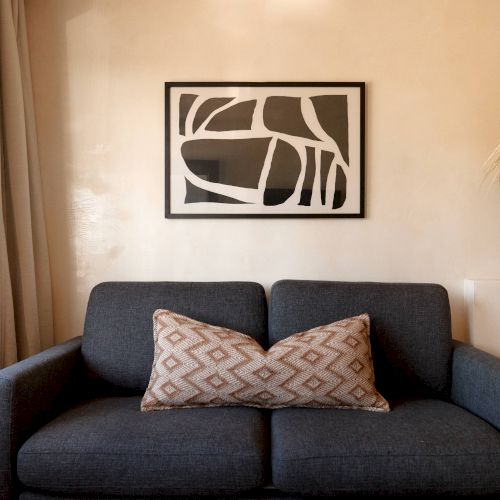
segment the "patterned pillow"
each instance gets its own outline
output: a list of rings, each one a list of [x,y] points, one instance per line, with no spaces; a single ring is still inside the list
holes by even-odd
[[[141,409],[145,411],[185,407],[203,407],[240,405],[264,408],[279,408],[289,406],[350,408],[377,411],[389,411],[389,404],[375,389],[369,334],[369,316],[365,314],[295,334],[274,344],[267,352],[251,337],[225,328],[206,324],[167,310],[157,310],[154,314],[154,331],[155,353],[150,381],[141,403]]]

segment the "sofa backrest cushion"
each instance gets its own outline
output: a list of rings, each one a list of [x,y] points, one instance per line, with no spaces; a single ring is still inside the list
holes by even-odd
[[[90,378],[114,387],[142,394],[147,387],[152,368],[154,344],[153,339],[153,314],[156,309],[168,309],[204,322],[229,328],[247,334],[262,343],[266,343],[267,319],[267,307],[265,293],[261,285],[249,282],[107,282],[96,286],[91,292],[86,315],[82,347],[82,352]]]
[[[438,396],[448,396],[452,347],[450,314],[448,294],[442,286],[433,284],[407,284],[282,280],[273,285],[270,298],[269,331],[269,341],[270,345],[292,334],[341,319],[368,313],[371,321],[371,339],[377,389],[386,397],[396,397],[422,393]]]

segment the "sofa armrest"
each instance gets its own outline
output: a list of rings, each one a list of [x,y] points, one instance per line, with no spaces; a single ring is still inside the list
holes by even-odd
[[[38,428],[59,412],[80,394],[83,369],[81,353],[81,337],[77,337],[8,367],[0,370],[0,498],[14,498],[16,478],[16,459],[18,450],[24,441]]]
[[[492,355],[471,346],[455,341],[454,346],[452,366],[452,379],[451,398],[453,402],[482,418],[500,430],[500,359]]]

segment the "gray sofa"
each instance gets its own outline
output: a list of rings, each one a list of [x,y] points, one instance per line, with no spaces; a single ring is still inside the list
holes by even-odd
[[[452,342],[448,295],[440,285],[331,282],[286,280],[273,284],[268,307],[264,290],[259,284],[244,282],[197,283],[161,282],[102,283],[91,292],[83,335],[0,371],[0,498],[136,498],[204,496],[238,498],[301,498],[313,495],[340,498],[370,496],[427,496],[500,498],[500,360],[469,346]],[[347,410],[291,408],[269,411],[242,407],[187,409],[140,413],[139,404],[149,379],[153,355],[152,314],[156,308],[166,308],[211,324],[226,326],[250,335],[266,346],[296,332],[366,312],[371,316],[371,333],[377,388],[391,402],[391,413]]]

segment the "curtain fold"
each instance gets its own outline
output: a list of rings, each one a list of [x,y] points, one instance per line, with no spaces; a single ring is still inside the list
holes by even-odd
[[[48,248],[46,234],[33,102],[24,6],[24,0],[0,0],[0,131],[1,135],[0,156],[1,162],[0,283],[0,367],[5,366],[42,350],[53,344],[52,300]]]

